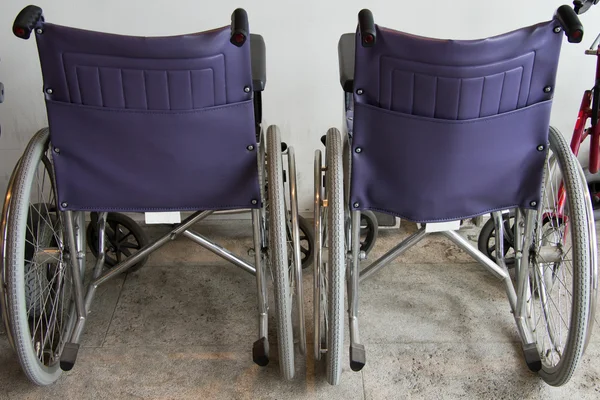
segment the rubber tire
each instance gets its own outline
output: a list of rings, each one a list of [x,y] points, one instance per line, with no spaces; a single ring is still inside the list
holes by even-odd
[[[484,254],[492,261],[496,262],[496,258],[489,254],[487,245],[490,237],[495,234],[495,225],[493,217],[484,224],[480,231],[478,239],[478,249]],[[504,241],[504,245],[505,255],[515,244],[509,240],[505,238]],[[514,210],[509,212],[509,214],[503,214],[503,221],[506,222],[506,218],[509,218],[509,223],[512,217],[514,225],[514,217],[515,213]],[[515,266],[515,261],[514,256],[510,258],[505,260],[507,267],[511,268]]]
[[[114,221],[128,229],[133,235],[140,247],[140,248],[146,246],[150,241],[146,232],[142,229],[140,225],[131,218],[126,215],[119,213],[108,213],[106,226],[109,226],[108,221]],[[98,242],[97,235],[97,228],[96,223],[92,222],[87,226],[86,234],[88,246],[94,257],[98,258],[98,250],[97,246]],[[133,266],[125,271],[125,273],[136,271],[143,267],[150,256],[146,256]],[[109,269],[115,266],[114,262],[109,262],[108,257],[105,260],[105,267]]]
[[[62,372],[58,362],[51,366],[42,365],[36,355],[31,339],[27,318],[24,273],[24,252],[28,211],[32,184],[36,171],[48,144],[49,138],[48,130],[44,129],[38,132],[30,141],[21,159],[21,166],[15,178],[7,223],[6,250],[6,260],[7,305],[9,322],[18,359],[23,371],[30,381],[37,385],[43,386],[52,384],[59,378]]]
[[[345,275],[345,255],[344,202],[344,179],[342,154],[343,148],[340,133],[337,129],[331,129],[327,132],[326,147],[326,196],[328,203],[327,221],[328,261],[327,271],[328,277],[328,291],[327,295],[328,303],[328,322],[326,362],[326,375],[328,383],[332,385],[338,385],[341,379],[344,342],[344,297]]]
[[[307,252],[303,261],[302,262],[302,269],[306,269],[312,265],[314,256],[314,234],[312,224],[308,223],[306,219],[301,216],[298,216],[298,222],[300,233],[300,237],[305,236],[305,240],[308,242],[308,246]]]
[[[555,367],[549,368],[543,363],[539,374],[545,382],[552,386],[561,386],[568,382],[572,376],[583,354],[585,342],[590,295],[590,268],[588,230],[583,192],[578,170],[579,164],[561,133],[551,127],[549,136],[550,146],[557,158],[566,188],[567,201],[569,205],[570,215],[569,227],[573,241],[572,259],[573,269],[572,307],[570,328],[563,355]]]
[[[294,345],[292,303],[290,293],[290,280],[288,264],[286,229],[286,216],[283,177],[283,167],[281,149],[281,139],[277,128],[271,125],[267,131],[267,172],[269,211],[269,254],[274,283],[275,312],[278,341],[280,371],[283,378],[289,380],[295,376],[294,354]]]
[[[371,211],[365,210],[361,212],[361,227],[364,220],[367,225],[368,232],[365,239],[360,246],[360,251],[364,251],[367,256],[373,248],[376,242],[378,235],[378,223],[376,215]],[[362,235],[362,228],[361,230],[361,237]]]

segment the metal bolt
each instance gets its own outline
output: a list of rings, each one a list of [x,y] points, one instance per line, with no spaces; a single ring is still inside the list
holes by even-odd
[[[537,202],[536,201],[532,201],[531,203],[530,201],[530,206],[535,207],[537,206]]]
[[[556,33],[560,33],[562,29],[561,28],[560,26],[556,26],[554,29],[555,34]]]
[[[356,202],[353,204],[354,208],[357,208],[361,205],[357,202]]]
[[[248,86],[245,86],[244,88],[244,92],[249,93],[251,90],[252,89]]]
[[[252,199],[251,202],[254,206],[255,205],[258,203],[256,199]]]
[[[37,34],[42,34],[43,32],[44,31],[40,28],[36,29],[36,31]]]
[[[542,151],[546,148],[545,147],[544,145],[539,145],[538,147],[537,145],[537,150],[541,152]]]
[[[362,148],[358,147],[355,149],[356,154],[357,153],[361,153],[362,152]]]
[[[552,87],[550,86],[545,86],[547,87],[543,87],[545,88],[543,89],[545,93],[550,93],[552,91]]]
[[[62,201],[61,206],[64,208],[68,207],[68,203],[67,202],[63,202]]]
[[[55,146],[54,151],[55,153],[60,154],[60,148],[56,147]]]
[[[248,145],[247,148],[248,151],[252,151],[254,150],[254,146],[252,145]]]
[[[361,89],[359,89],[355,92],[359,95],[362,95],[363,94],[363,90]]]
[[[49,88],[47,88],[46,91],[47,94],[51,94],[53,93],[53,89]]]

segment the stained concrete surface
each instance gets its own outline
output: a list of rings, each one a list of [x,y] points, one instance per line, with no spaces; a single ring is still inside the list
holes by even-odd
[[[296,354],[297,377],[291,381],[282,381],[279,377],[274,321],[270,318],[271,362],[265,369],[254,365],[251,359],[251,347],[257,333],[255,280],[252,276],[183,238],[170,243],[150,257],[147,267],[110,282],[98,291],[76,366],[53,385],[45,388],[35,387],[26,380],[10,347],[2,327],[0,331],[0,398],[5,399],[328,399],[417,399],[460,398],[529,399],[600,398],[600,340],[594,335],[585,356],[571,381],[561,388],[550,387],[526,368],[518,342],[517,333],[503,289],[497,280],[442,236],[430,236],[361,285],[360,311],[361,337],[367,351],[367,365],[359,374],[349,370],[346,358],[341,384],[334,388],[324,381],[324,365],[313,362],[312,349],[312,267],[304,272],[305,309],[309,343],[306,357]],[[195,227],[197,231],[215,239],[250,262],[251,226],[249,221],[217,221]],[[368,260],[373,260],[416,229],[414,224],[403,224],[400,229],[381,231],[377,245]],[[168,231],[165,227],[146,227],[151,238],[156,238]],[[471,239],[477,238],[477,228],[467,227],[462,233]]]

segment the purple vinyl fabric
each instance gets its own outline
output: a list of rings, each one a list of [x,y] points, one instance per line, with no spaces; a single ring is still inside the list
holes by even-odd
[[[369,48],[362,47],[357,32],[354,86],[351,205],[355,209],[369,209],[390,213],[415,222],[430,222],[463,219],[495,210],[519,207],[531,208],[539,201],[543,168],[547,144],[552,95],[563,34],[554,33],[555,21],[549,21],[492,38],[466,41],[430,39],[378,27],[376,44]]]
[[[140,211],[248,208],[260,206],[253,104],[251,88],[252,84],[249,42],[238,48],[229,42],[230,26],[197,34],[167,37],[133,37],[87,31],[44,23],[42,34],[36,35],[41,62],[52,146],[58,150],[53,152],[60,209],[100,211],[105,210]]]

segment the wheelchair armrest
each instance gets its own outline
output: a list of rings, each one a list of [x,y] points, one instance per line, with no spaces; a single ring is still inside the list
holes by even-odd
[[[341,36],[338,45],[339,68],[340,74],[340,82],[344,91],[351,93],[353,92],[354,66],[355,58],[355,33],[348,33]]]
[[[266,83],[266,49],[264,40],[262,36],[257,34],[250,34],[251,65],[252,69],[253,89],[255,92],[264,90]]]

